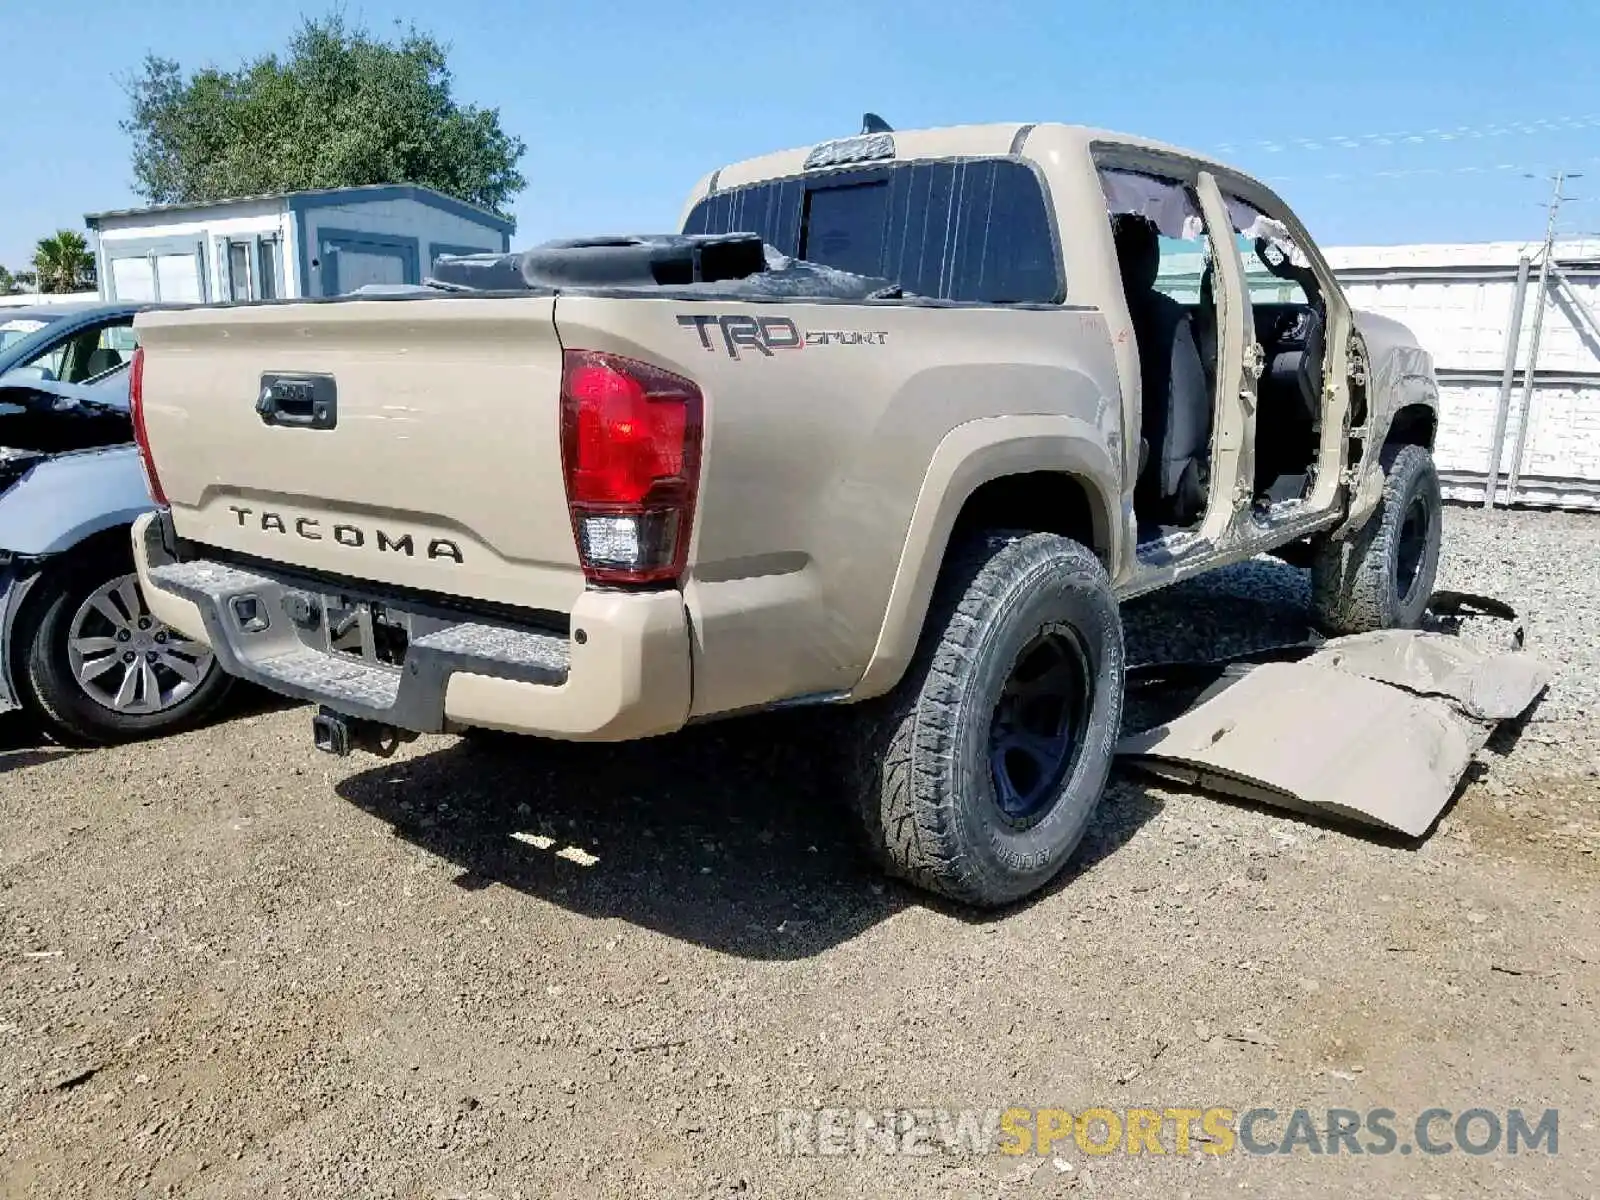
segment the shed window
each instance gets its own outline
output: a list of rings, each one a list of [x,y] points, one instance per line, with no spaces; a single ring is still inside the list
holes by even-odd
[[[100,249],[107,266],[107,285],[111,298],[121,301],[204,302],[208,299],[204,242],[181,237],[158,238],[102,239]]]
[[[269,300],[278,298],[279,291],[277,276],[277,241],[272,239],[263,239],[258,244],[258,268],[257,281],[258,299]]]
[[[235,301],[246,301],[251,299],[251,284],[250,243],[235,241],[228,244],[228,260],[230,291],[230,298]]]
[[[193,253],[157,254],[154,258],[156,283],[158,298],[164,301],[199,302],[204,299],[201,282],[201,266],[199,256]]]

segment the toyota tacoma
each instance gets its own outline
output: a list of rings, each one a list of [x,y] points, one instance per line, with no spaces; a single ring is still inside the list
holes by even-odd
[[[1028,895],[1063,868],[1103,792],[1121,716],[1124,664],[1120,601],[1267,551],[1311,567],[1315,618],[1340,633],[1418,623],[1439,555],[1440,493],[1431,457],[1438,398],[1431,360],[1402,325],[1353,311],[1304,226],[1270,188],[1223,163],[1138,138],[1049,123],[896,132],[875,121],[862,133],[712,171],[693,191],[677,234],[550,243],[523,253],[439,259],[427,282],[318,301],[271,302],[143,313],[134,387],[135,430],[159,509],[134,529],[139,576],[154,615],[208,645],[226,671],[321,706],[313,726],[324,749],[387,748],[414,733],[487,728],[558,739],[634,740],[726,715],[804,704],[853,705],[855,798],[868,840],[890,872],[976,906]]]

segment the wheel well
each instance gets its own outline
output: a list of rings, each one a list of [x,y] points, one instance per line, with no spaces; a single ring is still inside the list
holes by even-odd
[[[1110,525],[1088,486],[1078,477],[1061,472],[1042,471],[1003,476],[983,484],[968,497],[957,518],[951,537],[952,543],[979,532],[992,529],[1015,529],[1057,534],[1074,539],[1090,549],[1109,567],[1110,547]]]
[[[1431,450],[1433,446],[1437,423],[1437,413],[1426,404],[1414,404],[1399,409],[1392,420],[1385,445],[1416,445]]]
[[[88,536],[73,546],[41,560],[22,602],[12,617],[12,631],[18,631],[27,629],[27,622],[35,619],[47,602],[48,592],[33,585],[38,577],[53,574],[63,569],[69,569],[75,564],[96,557],[121,554],[131,561],[132,552],[129,526],[113,526]],[[12,647],[8,645],[0,649],[9,654]]]

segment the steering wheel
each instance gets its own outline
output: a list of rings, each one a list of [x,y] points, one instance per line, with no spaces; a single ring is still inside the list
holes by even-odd
[[[1305,308],[1296,308],[1279,315],[1274,323],[1272,334],[1273,345],[1279,349],[1302,347],[1305,341],[1312,312]]]

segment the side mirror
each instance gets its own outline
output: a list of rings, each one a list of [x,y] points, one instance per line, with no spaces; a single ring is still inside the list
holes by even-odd
[[[27,386],[33,384],[55,382],[54,372],[47,366],[21,366],[13,369],[0,377],[0,385],[11,386]]]

